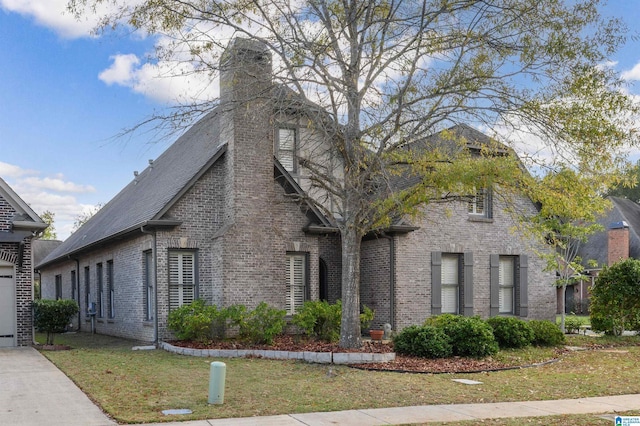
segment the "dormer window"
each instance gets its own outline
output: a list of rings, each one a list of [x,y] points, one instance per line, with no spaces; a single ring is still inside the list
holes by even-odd
[[[483,188],[483,189],[476,190],[474,194],[468,204],[468,213],[473,217],[491,219],[492,217],[492,202],[491,191]]]
[[[282,127],[278,129],[275,151],[276,157],[285,169],[290,173],[294,173],[297,171],[296,162],[297,132],[296,128],[286,127]]]

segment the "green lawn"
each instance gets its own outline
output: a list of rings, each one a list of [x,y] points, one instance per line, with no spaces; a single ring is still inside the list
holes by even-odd
[[[640,382],[637,378],[640,359],[640,346],[623,346],[614,351],[585,351],[568,353],[560,362],[536,368],[477,374],[412,374],[369,372],[342,366],[317,365],[300,362],[257,359],[221,359],[227,364],[225,404],[213,406],[207,404],[209,371],[212,358],[200,358],[177,355],[158,350],[146,351],[131,351],[134,342],[102,336],[81,333],[57,336],[56,342],[71,345],[73,350],[43,352],[109,414],[121,423],[156,422],[177,420],[254,416],[367,408],[435,404],[536,400],[640,393]],[[528,362],[549,358],[551,350],[532,348],[521,351],[502,352],[499,357]],[[187,408],[194,412],[190,415],[167,418],[161,410]],[[640,339],[636,336],[623,339],[599,338],[598,342],[619,342],[626,345],[639,345]],[[468,386],[451,381],[457,377],[481,381],[482,385]],[[594,338],[573,335],[571,345],[593,342]],[[488,423],[508,425],[512,423]]]

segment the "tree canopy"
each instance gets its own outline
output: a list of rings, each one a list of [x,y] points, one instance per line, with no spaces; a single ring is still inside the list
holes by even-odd
[[[288,88],[309,105],[319,106],[328,119],[316,120],[317,129],[327,136],[340,160],[340,173],[332,175],[312,158],[303,159],[313,182],[328,197],[317,205],[336,218],[342,241],[342,290],[343,312],[340,344],[345,348],[360,345],[359,306],[360,239],[367,233],[386,226],[399,215],[420,213],[423,203],[457,200],[479,188],[497,187],[506,200],[511,193],[523,191],[535,201],[562,203],[572,192],[556,194],[523,170],[523,165],[541,174],[570,167],[597,184],[590,188],[592,196],[618,180],[617,168],[625,161],[621,148],[636,141],[634,122],[638,109],[621,89],[623,82],[605,62],[624,40],[624,26],[617,19],[606,20],[598,14],[599,0],[498,0],[489,2],[478,0],[297,0],[140,0],[70,0],[69,9],[79,17],[107,8],[96,32],[126,29],[157,37],[156,51],[149,59],[151,65],[172,67],[179,73],[207,74],[215,87],[221,53],[233,36],[262,41],[274,55],[274,81]],[[432,146],[412,149],[436,133],[461,123],[492,133],[494,140],[481,147],[479,156],[471,157],[467,150]],[[219,104],[216,96],[187,102],[154,117],[170,127],[182,126]],[[411,175],[410,185],[399,187],[393,183],[406,174]],[[464,148],[467,142],[451,132],[450,142]],[[524,135],[524,149],[513,142]],[[518,150],[522,164],[511,154]],[[318,116],[311,107],[308,116]]]
[[[53,240],[57,239],[57,235],[55,231],[54,221],[55,217],[55,213],[48,210],[39,215],[42,219],[48,226],[43,232],[42,239],[47,240]]]

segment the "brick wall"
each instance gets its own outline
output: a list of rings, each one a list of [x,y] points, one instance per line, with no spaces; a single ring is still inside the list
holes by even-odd
[[[14,271],[16,314],[16,345],[23,346],[31,345],[33,341],[33,333],[32,310],[31,303],[33,299],[33,270],[31,250],[31,238],[25,238],[22,242],[24,245],[22,249],[22,264],[19,266],[20,250],[20,245],[18,242],[12,243],[0,243],[0,261],[14,265]],[[7,200],[0,196],[0,231],[7,231],[11,229],[11,224],[16,211]]]
[[[492,221],[476,221],[469,218],[466,209],[466,203],[451,204],[444,206],[431,205],[426,208],[421,220],[415,220],[421,229],[405,235],[396,236],[395,306],[393,306],[395,328],[400,329],[408,325],[421,323],[431,314],[431,253],[435,251],[446,253],[473,252],[474,314],[488,318],[490,303],[490,279],[489,256],[493,254],[518,256],[526,254],[529,260],[528,293],[529,305],[527,318],[554,319],[555,309],[555,293],[553,272],[544,272],[545,262],[534,253],[544,248],[525,238],[520,233],[511,231],[517,222],[504,210],[505,205],[499,202],[499,197],[494,197],[494,216]],[[378,243],[368,242],[363,244],[362,291],[375,293],[371,284],[379,286],[380,294],[385,294],[389,285],[378,277],[385,277],[388,273],[387,265],[382,260],[385,256]],[[520,212],[531,211],[534,207],[528,200],[519,198],[509,201],[515,209]],[[387,302],[383,298],[376,303]]]

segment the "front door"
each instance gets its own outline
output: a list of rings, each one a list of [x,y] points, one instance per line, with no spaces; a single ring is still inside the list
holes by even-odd
[[[0,266],[0,347],[11,347],[16,345],[15,337],[16,331],[16,306],[15,291],[14,270],[13,266]]]

